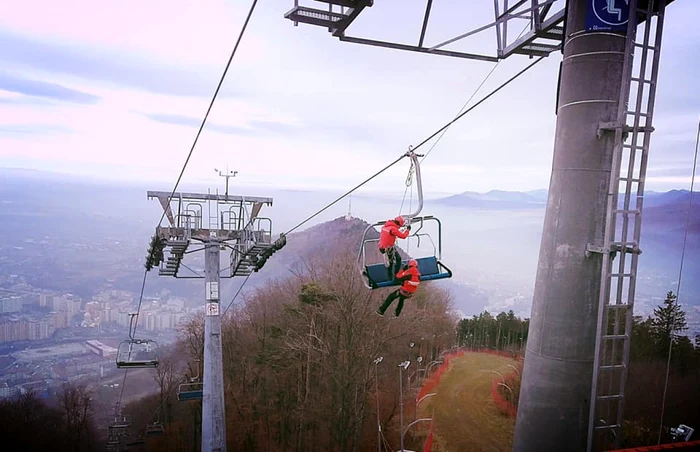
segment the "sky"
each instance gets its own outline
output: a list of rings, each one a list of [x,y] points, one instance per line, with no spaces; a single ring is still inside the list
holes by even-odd
[[[242,0],[59,1],[0,0],[0,166],[54,171],[107,180],[156,184],[154,190],[172,187],[185,160],[251,4]],[[294,23],[284,18],[293,0],[259,1],[182,181],[224,186],[213,168],[239,171],[232,184],[304,188],[349,188],[371,175],[453,119],[495,63],[442,57],[341,42],[322,27]],[[556,119],[554,112],[560,52],[556,52],[452,126],[422,165],[424,190],[436,192],[543,189],[549,185]],[[695,25],[700,2],[680,0],[667,9],[647,183],[647,189],[689,188],[700,109],[697,75],[700,70],[700,28]],[[347,35],[417,44],[425,5],[416,0],[382,0],[364,11],[347,31]],[[425,43],[431,46],[494,20],[493,1],[482,0],[469,2],[435,2]],[[474,102],[534,60],[518,55],[502,61],[475,97]],[[368,184],[368,188],[402,192],[409,165],[407,159]],[[495,55],[495,33],[491,30],[455,43],[450,49]],[[323,4],[307,0],[300,4],[324,8]]]

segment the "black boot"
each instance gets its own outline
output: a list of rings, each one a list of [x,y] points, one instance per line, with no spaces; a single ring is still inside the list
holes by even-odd
[[[380,315],[383,315],[395,299],[399,297],[398,291],[392,291],[387,297],[384,302],[379,308],[377,311]]]

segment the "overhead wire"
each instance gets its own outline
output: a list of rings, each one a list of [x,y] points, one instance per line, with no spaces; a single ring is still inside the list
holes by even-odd
[[[459,110],[457,116],[461,114],[462,112],[467,106],[483,86],[503,60],[499,60],[491,69],[489,72],[472,94]],[[436,146],[440,141],[449,129],[451,124],[445,128],[437,139],[432,145],[425,155],[421,159],[421,163],[423,162]]]
[[[341,200],[375,178],[388,169],[403,159],[407,155],[403,154],[402,155],[387,165],[383,168],[372,175],[336,199],[295,226],[286,232],[285,235],[289,234],[300,227],[326,210]]]
[[[463,105],[458,112],[456,116],[462,113],[469,103],[483,86],[503,60],[499,60],[492,68]],[[442,132],[435,142],[434,141],[430,148],[425,155],[421,158],[420,163],[422,163],[432,151],[441,140],[449,129],[450,125],[448,125]],[[402,211],[405,200],[406,195],[410,184],[407,183],[403,196],[400,211]],[[410,169],[409,174],[410,176]]]
[[[541,56],[533,62],[517,73],[510,78],[477,102],[468,109],[458,115],[451,121],[418,144],[417,146],[413,147],[414,151],[423,146],[433,138],[459,120],[465,115],[472,111],[478,106],[523,74],[531,68],[543,60],[547,56]]]
[[[504,59],[499,59],[482,81],[458,112],[456,117],[458,117],[471,101],[487,81],[493,73],[503,60]],[[440,141],[448,130],[451,125],[450,123],[444,130],[438,138],[432,145],[425,155],[422,158],[420,162],[422,163],[432,151]],[[522,35],[530,26],[528,22],[515,39],[517,41]]]
[[[225,316],[225,315],[228,310],[233,304],[242,289],[245,285],[252,274],[252,273],[248,275],[247,275],[244,281],[242,282],[237,291],[228,305],[224,311],[221,317]]]
[[[173,197],[181,181],[185,171],[200,137],[213,106],[217,98],[231,64],[246,30],[251,17],[254,11],[258,0],[253,0],[250,8],[239,35],[222,74],[194,140],[171,193],[169,199]],[[148,269],[145,269],[143,279],[136,316],[136,320],[131,337],[132,339],[135,335],[138,323],[138,318],[143,299],[144,292]],[[128,369],[126,369],[118,404],[121,406]],[[161,224],[166,214],[166,209],[163,209],[163,212],[155,227]]]
[[[133,333],[132,335],[131,328],[131,323],[130,326],[130,339],[133,339],[136,329],[138,322],[138,313],[140,309],[142,303],[143,297],[148,271],[146,270],[144,274],[142,282],[138,307],[136,317],[136,321],[134,325]],[[124,372],[124,377],[122,381],[122,387],[121,385],[120,395],[117,403],[118,411],[121,411],[121,405],[125,389],[125,385],[129,369],[127,368]],[[118,415],[121,413],[115,413]]]
[[[227,63],[210,103],[196,135],[190,150],[170,196],[171,199],[174,195],[180,182],[202,132],[215,101],[217,97],[226,76],[229,68],[236,53],[254,10],[258,0],[253,0],[249,11]],[[166,213],[165,208],[158,224],[160,224],[165,216]]]
[[[688,208],[686,218],[685,230],[682,249],[678,279],[675,304],[679,305],[681,282],[685,255],[691,215],[692,202],[694,191],[694,186],[697,166],[698,150],[700,146],[700,121],[699,119],[695,148],[688,204]],[[670,371],[672,352],[674,330],[676,325],[675,311],[674,310],[671,325],[671,329],[669,332],[669,344],[664,387],[662,399],[660,422],[658,436],[658,440],[657,444],[660,444],[662,435],[664,415]]]

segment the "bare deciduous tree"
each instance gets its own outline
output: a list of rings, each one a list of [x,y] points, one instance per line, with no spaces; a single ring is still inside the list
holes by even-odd
[[[66,436],[68,443],[68,447],[72,450],[77,451],[90,449],[89,438],[89,421],[92,414],[92,407],[91,394],[85,385],[80,385],[64,384],[59,395],[59,406],[61,411],[66,432]],[[85,449],[82,447],[84,437],[88,442]]]

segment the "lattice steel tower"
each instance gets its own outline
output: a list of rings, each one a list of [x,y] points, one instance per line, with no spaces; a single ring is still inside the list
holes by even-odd
[[[164,242],[167,255],[160,264],[159,275],[183,278],[200,278],[205,280],[205,307],[201,451],[226,451],[226,432],[221,327],[220,292],[220,279],[249,275],[256,270],[257,255],[275,247],[271,240],[272,220],[258,216],[263,205],[272,205],[273,198],[191,193],[175,193],[148,191],[147,197],[158,199],[165,212],[166,224],[157,227],[156,236]],[[204,276],[182,263],[185,255],[204,249]],[[226,274],[220,269],[220,249],[231,249],[230,265]],[[192,240],[204,244],[202,249],[187,251]]]

